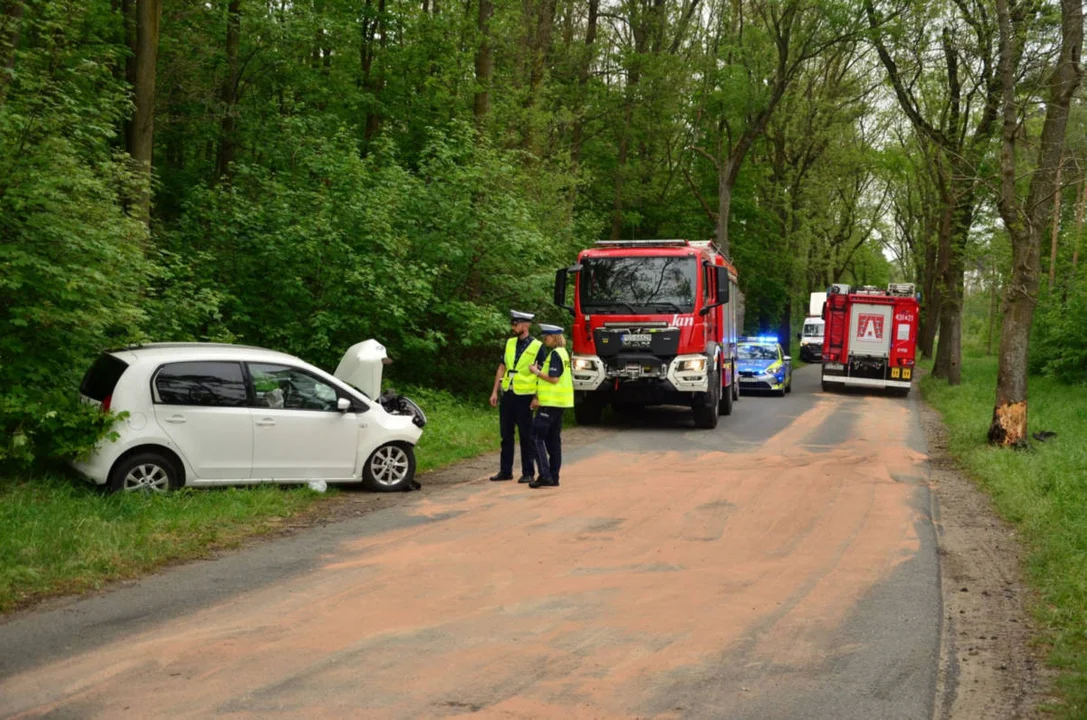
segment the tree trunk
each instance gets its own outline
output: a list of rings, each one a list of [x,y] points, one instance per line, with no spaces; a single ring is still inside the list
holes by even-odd
[[[530,50],[530,67],[528,92],[525,102],[525,109],[531,111],[536,106],[546,70],[550,57],[551,43],[557,0],[543,0],[538,3],[536,31],[533,35]],[[535,150],[535,123],[530,111],[525,118],[525,131],[523,139],[523,147],[530,151]]]
[[[136,0],[136,41],[134,57],[134,79],[135,113],[127,138],[127,150],[138,172],[143,175],[145,184],[135,205],[135,215],[145,223],[149,224],[155,93],[155,81],[161,12],[161,0]]]
[[[1058,164],[1056,179],[1056,191],[1053,199],[1054,205],[1052,217],[1051,236],[1051,247],[1048,282],[1051,291],[1053,287],[1056,279],[1056,269],[1058,249],[1058,241],[1060,225],[1061,203],[1062,194],[1061,191],[1061,177],[1063,164]]]
[[[732,175],[731,162],[727,160],[719,165],[718,180],[718,203],[716,237],[716,242],[721,251],[726,257],[730,257],[730,243],[728,223],[730,212],[732,184],[729,179]]]
[[[1050,90],[1042,131],[1037,145],[1039,156],[1036,170],[1031,178],[1025,204],[1018,196],[1016,184],[1016,148],[1018,121],[1015,81],[1020,47],[1016,42],[1021,30],[1014,26],[1023,19],[1019,13],[1013,18],[1007,0],[997,0],[1000,35],[1000,74],[1002,82],[1003,122],[1001,157],[1001,184],[998,206],[1012,242],[1013,272],[1005,297],[995,403],[988,436],[989,442],[1006,446],[1024,446],[1028,441],[1028,346],[1039,284],[1041,239],[1058,185],[1056,180],[1066,134],[1070,103],[1080,83],[1082,72],[1079,62],[1084,35],[1082,0],[1061,0],[1061,48],[1059,60],[1049,80]]]
[[[493,70],[493,61],[491,45],[490,20],[494,10],[493,0],[479,0],[477,27],[480,37],[475,59],[475,75],[477,87],[474,98],[474,116],[476,124],[478,130],[482,131],[489,110],[490,102],[489,92]]]
[[[950,243],[949,237],[950,229],[950,208],[946,206],[942,213],[936,238],[925,238],[925,264],[922,296],[923,308],[919,339],[920,349],[924,358],[930,358],[934,356],[935,341],[941,313],[940,309],[943,295],[941,285],[945,269],[947,253]]]
[[[945,379],[953,386],[961,384],[961,335],[963,299],[965,279],[965,255],[974,209],[974,189],[970,187],[954,198],[947,259],[942,291],[940,317],[940,334],[933,375]],[[953,170],[958,178],[968,177],[959,171]]]
[[[0,106],[4,104],[7,88],[13,76],[15,64],[15,54],[19,42],[21,21],[24,11],[24,0],[7,0],[3,4],[3,10],[0,14]]]
[[[1084,208],[1087,203],[1087,177],[1081,183],[1081,188],[1075,212],[1075,235],[1071,268],[1071,274],[1074,281],[1075,280],[1078,261],[1084,217]]]
[[[223,178],[229,181],[231,171],[230,167],[235,157],[236,140],[235,136],[236,126],[239,74],[240,14],[241,0],[229,0],[228,9],[226,43],[227,74],[223,81],[220,91],[220,100],[223,114],[220,125],[220,133],[216,166],[216,179]]]
[[[992,258],[992,271],[990,279],[990,301],[987,340],[986,355],[992,355],[992,350],[994,334],[994,328],[997,306],[997,267],[995,255]]]
[[[375,40],[379,35],[376,44],[384,51],[387,46],[387,33],[385,24],[386,14],[386,0],[378,0],[377,17],[363,20],[362,39],[360,46],[360,61],[362,72],[361,86],[370,94],[373,108],[367,113],[364,130],[364,139],[368,145],[380,132],[383,122],[383,116],[379,109],[380,99],[385,87],[385,72],[379,63],[375,68],[376,53]],[[370,8],[372,3],[368,0],[365,7]]]
[[[572,132],[571,151],[571,160],[572,168],[575,173],[579,167],[583,132],[585,95],[585,88],[588,82],[592,58],[592,51],[597,32],[597,24],[600,0],[589,0],[588,16],[585,40],[584,57],[580,63],[578,83],[580,107],[574,121]]]
[[[130,92],[134,93],[137,84],[135,55],[137,41],[136,0],[120,0],[120,9],[122,17],[122,26],[125,45],[129,50],[124,60],[124,78],[128,85]],[[127,114],[122,123],[122,130],[126,151],[133,130],[134,118]]]
[[[624,107],[624,118],[617,156],[617,166],[615,176],[615,188],[613,202],[612,223],[610,235],[610,239],[615,240],[620,238],[622,230],[622,219],[624,178],[629,150],[629,133],[633,111],[633,100],[628,87],[628,97]]]

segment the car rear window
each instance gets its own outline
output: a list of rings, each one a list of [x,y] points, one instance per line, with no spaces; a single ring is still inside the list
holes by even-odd
[[[198,406],[241,407],[249,404],[246,384],[240,363],[208,361],[172,363],[162,366],[156,375],[154,381],[158,396],[157,400],[164,404]]]
[[[112,394],[119,380],[129,365],[116,356],[109,353],[103,353],[94,362],[83,378],[80,388],[80,393],[100,403]]]

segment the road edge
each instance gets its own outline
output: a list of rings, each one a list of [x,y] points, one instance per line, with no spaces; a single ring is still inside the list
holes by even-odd
[[[1023,561],[1025,554],[1015,530],[998,516],[988,495],[963,473],[947,449],[947,430],[939,413],[923,400],[918,406],[929,453],[931,514],[936,534],[943,610],[933,720],[971,720],[984,717],[1032,718],[1041,716],[1040,705],[1052,700],[1053,672],[1047,667],[1037,644],[1038,635],[1029,608],[1037,596],[1024,580]]]

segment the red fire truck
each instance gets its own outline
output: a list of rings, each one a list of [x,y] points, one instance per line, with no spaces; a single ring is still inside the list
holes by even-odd
[[[719,414],[729,415],[738,393],[736,378],[736,334],[742,318],[742,297],[738,291],[736,270],[712,242],[679,240],[634,240],[601,242],[580,252],[577,264],[556,272],[555,303],[573,313],[571,365],[575,390],[575,416],[580,424],[598,423],[603,408],[610,403],[620,413],[649,405],[690,405],[698,428],[716,428]],[[571,274],[574,278],[573,305],[566,304],[566,287]]]
[[[913,374],[919,319],[919,307],[912,283],[895,283],[885,289],[868,286],[855,288],[842,284],[834,284],[829,288],[823,311],[825,324],[822,360],[822,389],[827,391],[847,385],[887,388],[902,396],[908,395]]]

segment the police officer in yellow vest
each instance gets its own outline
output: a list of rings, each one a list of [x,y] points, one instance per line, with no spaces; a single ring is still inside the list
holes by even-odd
[[[519,482],[530,483],[534,477],[535,448],[532,439],[532,403],[537,390],[537,378],[529,371],[533,364],[539,362],[544,349],[540,341],[530,337],[529,333],[534,314],[511,310],[511,328],[513,337],[507,340],[502,359],[498,367],[490,400],[492,406],[499,406],[500,414],[501,456],[499,472],[489,478],[493,481],[511,480],[513,476],[514,432],[516,428],[520,441],[522,475]]]
[[[547,353],[542,363],[535,364],[529,369],[538,379],[537,397],[533,404],[537,411],[533,426],[539,470],[539,476],[529,484],[531,488],[558,487],[562,460],[561,451],[561,434],[564,410],[574,406],[574,394],[569,354],[565,348],[565,340],[562,327],[542,323],[540,327]]]

